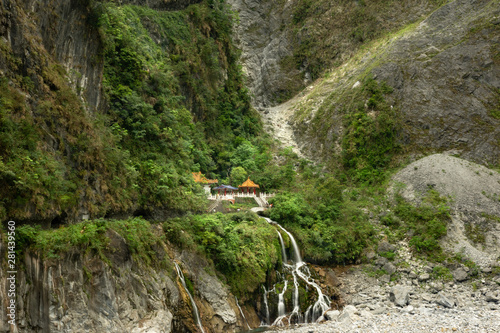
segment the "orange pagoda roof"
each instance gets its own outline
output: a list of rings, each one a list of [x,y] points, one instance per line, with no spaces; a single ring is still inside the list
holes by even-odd
[[[208,179],[199,172],[192,172],[193,177],[195,182],[205,184],[211,184],[218,183],[218,181],[217,179],[213,180],[212,179]]]
[[[253,181],[252,182],[248,176],[248,179],[242,184],[237,187],[253,187],[260,188],[258,184],[255,184]]]

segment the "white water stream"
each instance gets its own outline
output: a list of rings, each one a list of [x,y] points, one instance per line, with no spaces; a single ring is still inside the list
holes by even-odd
[[[251,327],[250,327],[246,318],[239,304],[237,297],[235,296],[236,303],[241,315],[242,315],[243,318],[249,330],[251,330]]]
[[[201,323],[201,321],[198,309],[194,300],[186,285],[184,276],[180,268],[176,262],[174,262],[177,272],[182,284],[190,299],[193,308],[193,312],[195,317],[195,320],[202,333],[206,333],[205,332]]]
[[[288,235],[293,251],[293,258],[290,265],[287,259],[283,238],[280,232],[278,231],[280,241],[282,250],[284,264],[283,265],[285,270],[292,274],[294,283],[293,307],[293,311],[287,315],[285,309],[284,296],[287,286],[286,273],[284,272],[283,277],[285,284],[283,290],[278,296],[278,318],[273,322],[272,326],[284,326],[283,320],[288,317],[288,323],[295,315],[297,323],[306,322],[314,322],[318,320],[326,310],[330,309],[330,301],[328,297],[324,295],[319,285],[314,280],[306,263],[302,261],[299,248],[292,234],[280,225],[271,220],[266,218],[268,222],[279,227],[284,232]],[[308,307],[304,314],[300,313],[299,290],[299,279],[305,282],[306,286],[312,287],[317,292],[317,301],[312,305]],[[267,293],[264,287],[264,292],[265,304],[268,312]]]

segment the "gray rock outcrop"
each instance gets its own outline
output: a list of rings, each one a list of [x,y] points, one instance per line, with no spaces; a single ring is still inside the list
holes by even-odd
[[[499,39],[498,29],[500,9],[494,1],[456,0],[443,6],[418,25],[387,41],[383,46],[359,54],[357,58],[331,73],[330,77],[316,83],[314,87],[294,100],[296,119],[294,124],[295,136],[303,152],[316,159],[328,159],[340,153],[343,134],[343,110],[348,102],[342,96],[350,96],[354,85],[369,70],[378,81],[384,81],[394,90],[386,99],[398,112],[403,124],[399,132],[399,142],[412,151],[438,151],[455,150],[461,157],[483,164],[497,164],[500,157],[500,147],[497,142],[500,137],[500,119],[496,112],[499,100],[498,90],[500,86],[500,67],[497,58]]]
[[[190,332],[196,330],[191,304],[188,296],[179,281],[170,258],[166,266],[154,268],[140,263],[132,258],[124,239],[112,230],[109,235],[114,251],[105,254],[111,262],[106,263],[93,255],[81,253],[77,248],[57,259],[42,259],[34,252],[27,252],[23,260],[24,269],[18,269],[16,295],[17,305],[16,322],[18,326],[18,332],[28,333],[39,332],[71,332],[75,333],[100,332],[118,333],[129,332]],[[194,298],[200,310],[203,327],[210,327],[210,332],[228,332],[247,325],[236,318],[234,298],[220,281],[206,272],[207,262],[195,254],[184,252],[178,256],[186,274],[190,276],[195,292]],[[0,314],[0,332],[11,332],[4,310]],[[5,284],[0,284],[0,298],[3,302],[8,300]],[[1,270],[0,279],[5,282],[5,272]],[[158,257],[167,256],[165,252],[159,250]],[[0,255],[5,256],[5,248],[0,247]]]
[[[397,286],[392,287],[390,291],[389,298],[391,302],[398,306],[403,307],[409,304],[409,293],[411,292],[411,288],[407,286],[399,285],[395,285]]]
[[[397,173],[393,178],[394,184],[404,184],[399,192],[405,199],[418,204],[430,188],[436,191],[442,196],[449,198],[448,204],[451,209],[451,223],[448,227],[448,233],[443,243],[446,248],[466,256],[480,266],[487,268],[496,262],[496,258],[500,255],[500,225],[496,220],[500,215],[499,197],[500,193],[500,173],[477,164],[458,158],[443,154],[435,154],[415,161]],[[459,268],[452,273],[456,280],[461,281],[467,278],[467,273],[463,268]],[[477,243],[479,238],[482,243]]]
[[[293,54],[290,44],[290,32],[279,28],[290,21],[292,7],[290,1],[280,2],[269,0],[260,1],[252,0],[245,1],[241,0],[229,0],[228,2],[240,18],[235,28],[236,42],[238,46],[242,51],[241,61],[247,78],[247,86],[250,90],[254,107],[261,109],[272,106],[278,95],[286,89],[287,78],[291,75],[280,67],[282,59]]]

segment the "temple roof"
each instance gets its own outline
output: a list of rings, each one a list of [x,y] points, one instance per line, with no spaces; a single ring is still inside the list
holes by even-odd
[[[212,179],[208,179],[199,172],[193,172],[192,174],[195,182],[205,184],[211,184],[218,183],[218,181],[217,179],[213,180]]]
[[[218,190],[225,189],[234,190],[238,190],[238,188],[233,187],[229,185],[221,185],[212,189],[213,190]]]
[[[260,188],[258,184],[255,184],[253,181],[252,182],[248,176],[248,179],[242,184],[237,187],[249,187],[249,188],[251,187]]]

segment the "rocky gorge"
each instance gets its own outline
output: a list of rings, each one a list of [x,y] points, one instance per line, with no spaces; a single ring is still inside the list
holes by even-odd
[[[7,278],[7,220],[17,221],[17,326],[9,325],[6,311],[0,311],[0,332],[243,332],[253,328],[291,332],[451,331],[500,332],[500,242],[499,21],[499,1],[473,0],[438,1],[418,0],[405,2],[301,0],[279,1],[230,0],[226,1],[25,1],[5,0],[0,2],[0,253],[0,304],[6,309],[9,300]],[[224,214],[204,214],[209,205],[202,187],[191,179],[193,171],[235,186],[251,176],[265,190],[277,191],[273,209],[248,209],[251,203],[235,201],[220,209]],[[246,210],[277,220],[272,223]]]

